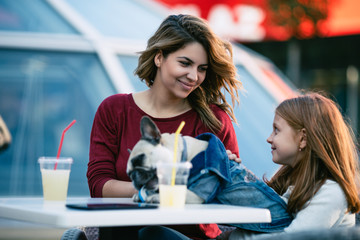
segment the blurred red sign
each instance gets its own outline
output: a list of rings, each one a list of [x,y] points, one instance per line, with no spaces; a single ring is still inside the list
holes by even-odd
[[[292,35],[284,28],[273,24],[270,19],[269,9],[266,0],[156,0],[172,10],[173,13],[184,13],[196,15],[208,20],[209,23],[215,32],[225,38],[232,40],[243,42],[248,42],[270,40],[276,40],[281,41],[289,39]],[[328,18],[319,25],[322,35],[326,37],[335,36],[360,34],[360,15],[357,10],[360,10],[360,0],[334,0],[327,6],[329,7]],[[306,24],[303,25],[306,29]]]

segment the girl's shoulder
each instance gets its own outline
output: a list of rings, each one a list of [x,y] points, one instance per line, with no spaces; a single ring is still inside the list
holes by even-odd
[[[310,201],[309,203],[314,203],[315,200],[321,200],[319,201],[327,200],[331,201],[333,203],[340,203],[344,201],[346,201],[345,195],[343,191],[338,183],[332,180],[326,180],[324,184],[322,185],[318,191]],[[294,186],[289,186],[286,192],[281,196],[284,201],[287,202],[294,188]]]
[[[324,184],[323,184],[319,190],[333,193],[344,194],[342,189],[340,185],[335,181],[331,180],[327,179],[329,180],[326,180]]]
[[[337,182],[330,180],[326,180],[326,182],[322,185],[318,191],[308,202],[305,207],[294,215],[294,219],[290,225],[290,226],[285,229],[285,232],[292,232],[296,231],[313,229],[324,228],[328,228],[348,226],[353,226],[355,223],[355,215],[347,212],[347,203],[345,195],[342,190],[340,186]]]
[[[313,198],[320,202],[326,203],[332,205],[332,207],[341,209],[344,208],[346,209],[347,203],[346,197],[340,185],[336,182],[332,180],[326,180],[326,181],[320,188]]]
[[[317,194],[326,195],[332,196],[333,200],[335,198],[341,198],[346,199],[345,196],[344,192],[341,187],[337,182],[328,179],[320,188]]]

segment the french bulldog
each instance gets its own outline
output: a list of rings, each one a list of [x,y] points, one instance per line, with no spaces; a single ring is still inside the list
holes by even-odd
[[[169,162],[173,161],[175,133],[172,134],[166,133],[161,134],[155,123],[149,118],[149,117],[145,116],[141,119],[140,126],[141,138],[130,152],[130,154],[127,166],[127,173],[132,181],[134,186],[139,192],[132,197],[135,202],[159,203],[159,192],[158,181],[156,171],[156,165],[158,161]],[[200,152],[204,151],[208,147],[208,142],[187,136],[182,136],[179,133],[177,159],[181,159],[181,161],[190,161]],[[186,199],[186,203],[203,203],[204,200],[191,191],[187,189]]]
[[[181,136],[179,133],[177,157],[181,161],[191,161],[192,167],[188,181],[188,186],[186,197],[186,203],[194,203],[198,204],[207,203],[212,203],[232,205],[256,207],[269,209],[271,213],[272,221],[271,225],[237,224],[232,225],[249,230],[269,232],[278,231],[289,225],[292,219],[287,210],[286,204],[280,196],[263,181],[257,177],[241,163],[230,160],[223,143],[213,133],[203,133],[195,138],[187,136]],[[127,173],[138,191],[133,197],[134,202],[159,203],[159,189],[156,171],[156,166],[159,161],[168,162],[173,160],[175,138],[176,134],[165,133],[161,134],[158,128],[152,120],[147,117],[143,117],[140,124],[141,138],[136,144],[130,154],[127,166]]]

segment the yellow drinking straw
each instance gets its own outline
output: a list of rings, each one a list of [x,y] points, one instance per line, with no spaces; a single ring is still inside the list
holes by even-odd
[[[178,140],[178,136],[185,124],[185,123],[186,122],[182,121],[179,126],[176,132],[175,133],[174,151],[173,160],[174,165],[177,162],[177,152]],[[172,172],[171,185],[172,186],[176,185],[175,184],[175,176],[176,172],[175,170],[175,166],[173,166]]]

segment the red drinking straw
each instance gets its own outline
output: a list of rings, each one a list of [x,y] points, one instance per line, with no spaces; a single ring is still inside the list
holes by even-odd
[[[57,157],[55,158],[59,159],[62,146],[65,133],[70,127],[72,127],[73,124],[75,124],[76,120],[74,120],[63,130],[60,143],[58,150]],[[57,167],[57,163],[56,161],[54,168],[55,171]]]

